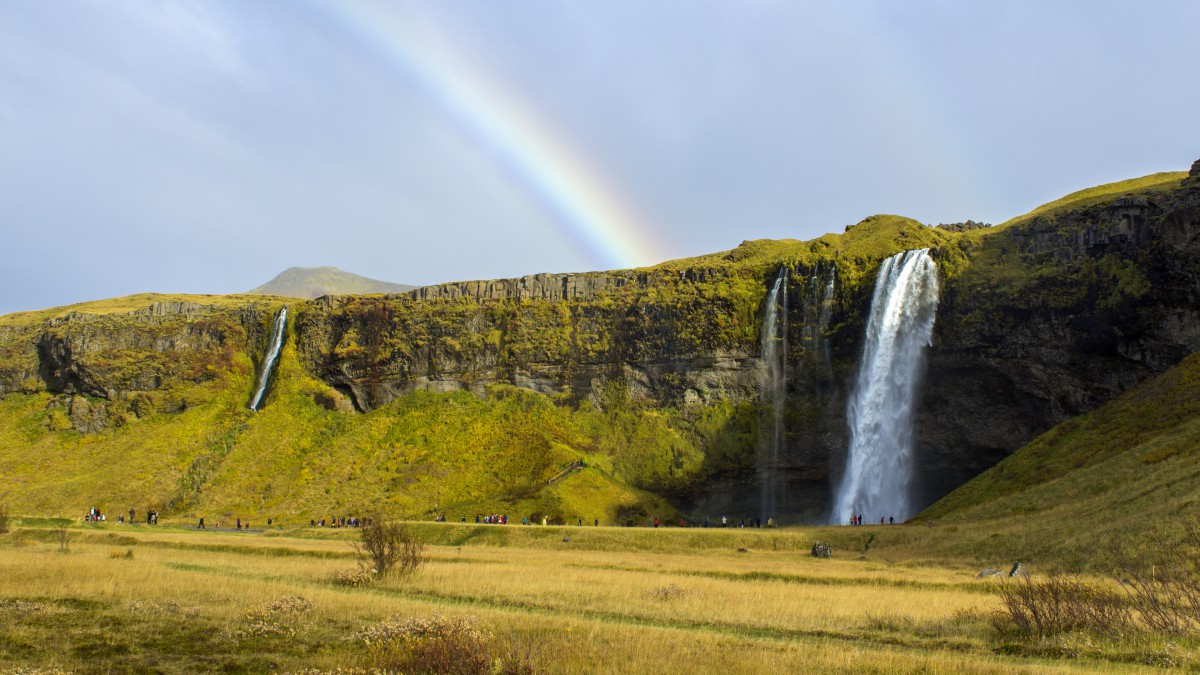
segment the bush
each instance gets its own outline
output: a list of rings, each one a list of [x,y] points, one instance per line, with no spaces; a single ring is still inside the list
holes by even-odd
[[[388,521],[378,516],[372,516],[360,529],[360,542],[353,544],[363,569],[370,570],[378,577],[386,577],[393,573],[403,576],[411,575],[424,561],[425,545],[400,524]]]
[[[0,534],[5,534],[9,532],[11,527],[11,520],[9,515],[8,504],[6,503],[0,503]]]
[[[244,611],[240,622],[227,628],[225,634],[227,638],[240,641],[267,638],[283,638],[292,637],[306,630],[308,626],[302,619],[313,609],[313,603],[302,596],[285,596],[277,599],[270,603],[249,608]]]
[[[993,624],[1000,634],[1043,638],[1076,631],[1089,632],[1118,637],[1134,628],[1133,615],[1121,596],[1094,583],[1075,577],[1054,575],[1041,580],[1025,577],[1014,583],[1006,584],[1001,590],[1002,607],[994,619]]]
[[[373,570],[361,566],[358,568],[345,570],[341,570],[336,574],[335,581],[341,585],[353,587],[359,587],[368,585],[375,580],[375,576]]]
[[[440,673],[459,675],[473,675],[504,674],[521,675],[537,673],[542,671],[533,665],[527,653],[510,643],[500,643],[491,632],[476,625],[473,619],[460,617],[446,617],[435,615],[426,617],[396,617],[383,621],[360,632],[354,639],[361,642],[367,649],[372,666],[386,670],[396,669],[401,672]]]
[[[1118,582],[1126,593],[1130,603],[1146,626],[1152,630],[1176,634],[1193,633],[1200,630],[1200,567],[1196,557],[1200,554],[1200,528],[1194,520],[1184,525],[1183,537],[1171,542],[1159,531],[1152,532],[1147,544],[1137,551],[1118,542],[1109,547],[1106,558],[1101,567],[1109,576]]]

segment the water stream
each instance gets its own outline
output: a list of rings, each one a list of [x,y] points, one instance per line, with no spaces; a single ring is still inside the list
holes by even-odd
[[[846,523],[853,514],[862,514],[866,523],[892,516],[899,522],[913,515],[909,488],[913,471],[913,417],[917,388],[924,370],[924,348],[929,345],[938,302],[937,266],[925,249],[915,249],[892,256],[882,263],[876,281],[858,375],[847,408],[850,442],[847,466],[835,498],[831,523]]]
[[[779,519],[780,494],[783,489],[780,468],[781,459],[784,452],[784,414],[787,386],[788,318],[788,272],[784,267],[779,273],[766,299],[761,336],[761,352],[767,371],[763,392],[763,400],[769,403],[770,416],[760,437],[760,453],[757,467],[761,499],[760,517],[764,523],[770,518]]]
[[[276,362],[283,342],[284,330],[286,324],[287,308],[285,306],[280,308],[274,320],[272,331],[267,352],[262,363],[262,368],[254,394],[249,405],[250,409],[256,411],[261,407],[262,399],[265,394],[273,368]]]

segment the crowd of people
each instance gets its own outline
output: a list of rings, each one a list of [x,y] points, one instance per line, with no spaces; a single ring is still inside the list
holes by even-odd
[[[863,524],[863,514],[851,514],[850,519],[850,525],[856,526]],[[889,524],[895,524],[894,516],[890,516],[886,517],[886,524],[885,521],[885,517],[880,516],[880,525]]]
[[[678,520],[678,527],[698,526],[704,528],[714,527],[729,528],[760,528],[765,525],[761,517],[743,518],[735,522],[726,515],[722,515],[717,523],[712,522],[707,515],[698,521],[690,521],[682,516]],[[312,518],[309,522],[309,527],[355,528],[371,524],[371,519],[354,516]],[[563,519],[540,514],[521,518],[522,525],[533,525],[568,524]],[[506,525],[510,522],[508,514],[474,514],[475,524],[495,524]],[[92,522],[107,522],[107,517],[98,507],[92,507],[86,511],[84,520]],[[656,528],[674,524],[652,516],[644,521],[647,527]],[[157,510],[147,510],[145,516],[147,525],[158,525],[158,514]],[[239,517],[235,521],[235,530],[240,531],[250,530],[250,522]],[[135,523],[136,509],[130,508],[127,522],[123,514],[118,516],[118,523]],[[849,525],[863,525],[865,517],[861,514],[850,514]],[[895,518],[880,516],[880,525],[895,524]],[[434,522],[448,522],[445,513],[434,514]],[[207,529],[204,516],[200,516],[196,529]],[[778,525],[773,517],[767,517],[765,527],[774,527]],[[581,517],[576,517],[576,526],[583,526],[585,520]],[[631,527],[635,525],[634,520],[626,520],[624,526]],[[600,526],[600,519],[592,519],[592,526]],[[464,514],[459,522],[466,525],[468,518]],[[268,527],[273,526],[273,518],[267,518]],[[222,525],[217,521],[214,528],[219,529]]]
[[[107,522],[107,517],[98,507],[91,507],[85,513],[84,522]],[[118,515],[118,523],[124,524],[127,523],[132,524],[135,522],[136,510],[131,508],[128,513],[128,521],[123,514]],[[155,510],[146,510],[146,525],[158,525],[158,512]]]

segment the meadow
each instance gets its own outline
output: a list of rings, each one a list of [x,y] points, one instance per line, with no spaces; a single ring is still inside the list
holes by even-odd
[[[877,530],[918,539],[926,526],[762,529],[628,528],[412,523],[409,530],[427,543],[426,562],[412,575],[351,587],[337,578],[357,566],[354,529],[195,530],[190,524],[128,525],[13,518],[15,527],[0,538],[0,672],[341,672],[393,667],[377,637],[399,623],[467,626],[485,636],[492,668],[512,672],[934,672],[1013,673],[1124,671],[1155,665],[1194,667],[1200,663],[1195,644],[1157,637],[1109,643],[1089,635],[1029,643],[1001,636],[992,626],[1005,578],[977,578],[978,564],[920,561],[901,547],[882,550],[870,545]],[[815,540],[833,542],[833,559],[817,559],[808,554]]]

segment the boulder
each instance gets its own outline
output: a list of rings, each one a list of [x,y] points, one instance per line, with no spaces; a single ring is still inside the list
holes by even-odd
[[[832,552],[831,546],[827,543],[823,542],[815,542],[812,547],[811,554],[814,557],[827,559],[831,558]]]

